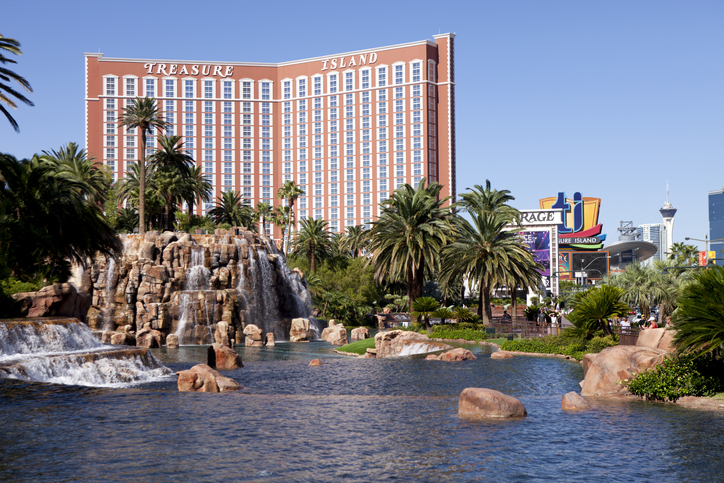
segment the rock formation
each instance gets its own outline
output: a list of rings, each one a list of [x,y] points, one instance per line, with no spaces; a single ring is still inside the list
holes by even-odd
[[[463,348],[458,347],[458,348],[453,349],[443,352],[437,356],[432,354],[427,356],[426,360],[452,361],[457,361],[476,360],[477,358],[471,351]]]
[[[572,391],[572,392],[567,393],[562,397],[561,406],[562,410],[584,410],[592,408],[589,403],[582,396],[577,393]]]
[[[645,371],[662,361],[667,356],[668,352],[664,350],[637,346],[615,346],[606,348],[597,354],[586,354],[583,359],[584,379],[581,383],[581,396],[591,396],[625,394],[628,393],[621,382],[626,380],[636,373]]]
[[[245,346],[250,347],[259,347],[263,346],[262,333],[261,329],[253,324],[248,324],[243,330],[245,337]]]
[[[314,337],[314,331],[310,327],[310,320],[306,318],[296,318],[292,320],[289,339],[292,342],[306,342]]]
[[[365,327],[358,327],[356,328],[351,330],[351,341],[353,342],[358,340],[362,340],[366,339],[370,337],[369,330]]]
[[[312,359],[309,364],[309,366],[319,366],[323,365],[322,361],[319,359]]]
[[[240,390],[241,386],[237,382],[230,378],[223,376],[217,371],[205,364],[199,364],[188,370],[176,372],[179,377],[177,383],[179,391],[200,392],[210,392],[215,393]]]
[[[63,283],[44,287],[40,290],[36,292],[32,292],[18,293],[11,296],[16,300],[21,301],[24,310],[27,310],[26,317],[39,317],[58,316],[73,317],[85,322],[85,318],[91,303],[91,297],[85,293],[78,293],[77,289],[70,283]]]
[[[328,327],[324,329],[321,335],[321,339],[326,341],[334,345],[346,345],[348,342],[347,336],[347,332],[343,324],[335,324],[334,320],[330,320]]]
[[[450,349],[454,347],[444,343],[432,341],[425,335],[410,331],[392,330],[393,331],[380,332],[375,335],[376,358],[395,357],[406,355],[421,354]]]
[[[458,414],[462,419],[475,420],[482,420],[492,418],[519,418],[527,416],[526,410],[522,403],[517,398],[507,395],[495,390],[483,388],[465,388],[459,396],[459,407]]]
[[[500,351],[493,352],[490,357],[492,359],[510,359],[514,357],[510,352],[504,351],[498,350]]]
[[[217,369],[236,369],[244,366],[243,365],[241,357],[236,351],[228,347],[215,342],[210,348],[213,353],[213,365],[210,360],[208,365]],[[209,359],[211,359],[212,353],[209,351]]]

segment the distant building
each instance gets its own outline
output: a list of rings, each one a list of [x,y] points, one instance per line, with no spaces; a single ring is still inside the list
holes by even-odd
[[[642,224],[636,229],[640,240],[653,243],[657,248],[657,252],[650,258],[643,262],[647,265],[651,265],[655,260],[665,260],[667,255],[666,254],[667,233],[666,226],[661,223],[656,224]]]
[[[673,229],[674,219],[677,209],[673,207],[669,201],[669,197],[668,182],[667,184],[667,198],[663,207],[659,210],[661,215],[663,218],[663,223],[666,229],[665,237],[666,237],[665,249],[658,251],[664,259],[670,254],[673,243]]]
[[[724,239],[724,187],[722,190],[710,191],[708,199],[709,207],[709,240],[719,240]],[[715,258],[724,258],[724,241],[711,241],[709,250],[714,252]],[[721,261],[717,260],[716,263],[721,265]]]

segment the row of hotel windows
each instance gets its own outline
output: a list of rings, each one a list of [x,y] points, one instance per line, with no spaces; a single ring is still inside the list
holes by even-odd
[[[238,81],[240,88],[240,99],[253,99],[253,84],[259,81],[259,100],[272,100],[272,92],[273,81],[235,80],[195,79],[181,79],[183,87],[183,96],[177,95],[177,78],[162,78],[164,89],[164,97],[177,97],[196,98],[196,82],[202,82],[203,98],[216,99],[216,83],[220,81],[221,93],[218,97],[225,99],[234,99],[234,84]],[[333,94],[338,92],[339,75],[342,76],[344,91],[353,91],[357,80],[360,89],[369,89],[373,87],[371,82],[373,68],[362,68],[357,71],[359,79],[355,79],[355,71],[327,73],[327,92],[323,93],[323,75],[318,74],[311,77],[311,95],[318,96],[325,94]],[[381,88],[390,85],[400,85],[405,83],[405,63],[397,63],[392,66],[392,79],[388,80],[388,66],[381,65],[374,68],[376,83],[374,87]],[[140,94],[137,77],[129,75],[123,77],[124,95],[134,97]],[[163,97],[157,94],[157,78],[152,76],[143,77],[144,97]],[[422,82],[422,61],[413,61],[410,65],[410,78],[412,83]],[[105,79],[105,96],[116,96],[118,76],[107,75]],[[306,75],[296,78],[296,97],[307,97],[309,93]],[[282,82],[282,99],[291,99],[293,80],[285,78]],[[428,80],[435,83],[435,61],[428,61]]]

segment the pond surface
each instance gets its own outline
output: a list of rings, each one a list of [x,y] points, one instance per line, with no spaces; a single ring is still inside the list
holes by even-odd
[[[633,401],[592,400],[593,409],[586,412],[564,412],[559,408],[563,393],[579,390],[583,374],[580,364],[553,358],[517,357],[507,360],[490,360],[490,348],[473,346],[478,360],[459,363],[425,361],[420,358],[364,360],[337,355],[327,342],[279,344],[274,348],[238,348],[246,367],[223,373],[243,384],[242,392],[216,394],[178,393],[174,377],[129,388],[93,388],[0,380],[0,480],[5,481],[324,481],[693,481],[718,480],[724,472],[724,416],[718,413]],[[519,398],[528,410],[528,418],[513,421],[469,422],[457,418],[458,395],[466,387],[488,387]],[[206,348],[184,347],[177,350],[156,350],[157,357],[174,371],[205,361]],[[312,358],[323,359],[322,367],[307,366]]]

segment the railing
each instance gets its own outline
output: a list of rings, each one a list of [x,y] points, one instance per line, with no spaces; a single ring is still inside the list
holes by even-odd
[[[640,328],[622,327],[618,329],[619,341],[619,345],[625,345],[636,346],[638,338],[640,332]]]
[[[500,317],[493,317],[490,327],[495,328],[496,335],[517,334],[522,338],[541,337],[548,335],[558,335],[561,329],[560,326],[553,326],[549,324],[541,325],[534,321],[528,321],[526,317],[518,317],[507,319]]]

